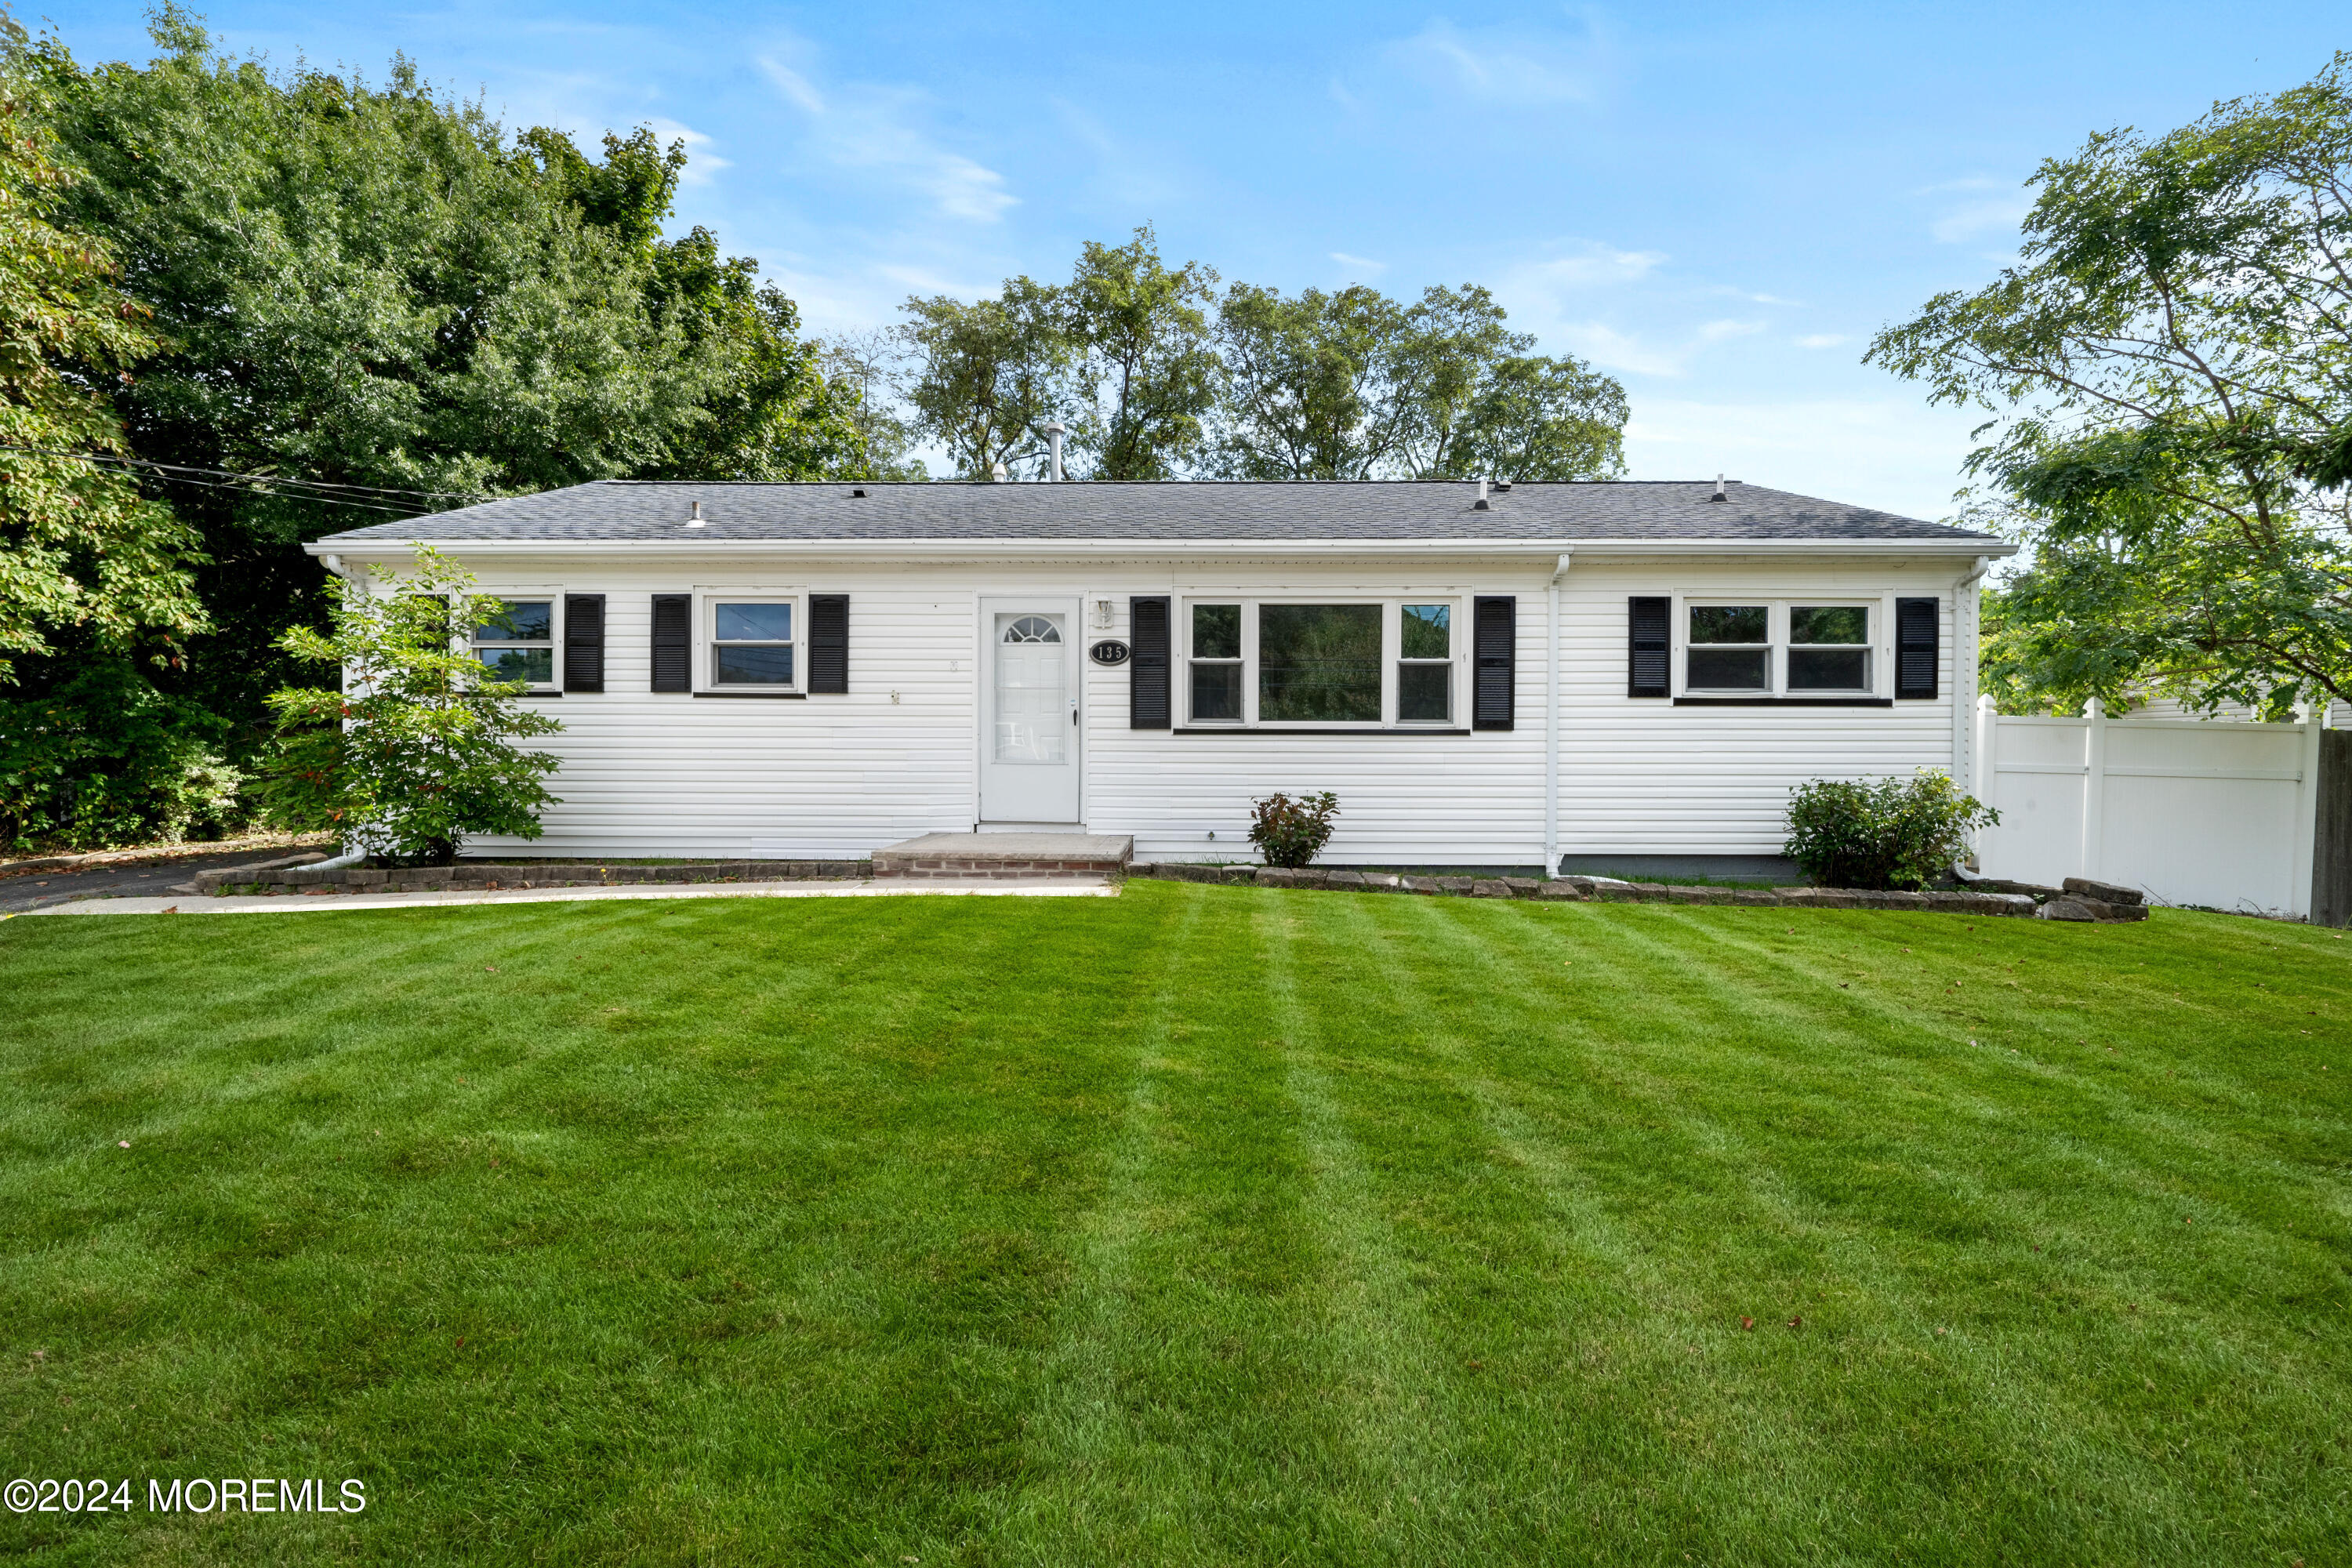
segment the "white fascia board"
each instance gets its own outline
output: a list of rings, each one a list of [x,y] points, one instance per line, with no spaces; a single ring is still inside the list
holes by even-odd
[[[921,539],[753,540],[664,539],[650,540],[429,540],[422,542],[447,554],[471,556],[670,556],[677,559],[801,556],[940,561],[1278,557],[1360,558],[1427,556],[1552,557],[1572,552],[1591,557],[1648,556],[1797,557],[1862,555],[1964,560],[2015,554],[2019,546],[2001,541],[1823,539],[1773,540],[1439,539],[1393,540],[952,540]],[[409,553],[415,542],[373,541],[339,542],[331,539],[304,544],[307,553],[376,558]]]

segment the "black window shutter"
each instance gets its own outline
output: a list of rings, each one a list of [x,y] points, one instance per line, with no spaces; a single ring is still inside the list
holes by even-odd
[[[566,595],[564,598],[564,635],[562,688],[566,692],[595,693],[604,691],[604,595]]]
[[[1477,596],[1474,602],[1474,652],[1475,661],[1472,728],[1479,730],[1513,730],[1516,674],[1516,600],[1515,596]]]
[[[1671,598],[1660,596],[1629,597],[1629,697],[1663,699],[1670,696]]]
[[[688,692],[691,689],[691,595],[656,595],[652,596],[651,689],[654,692]]]
[[[849,597],[845,595],[812,595],[809,599],[809,616],[807,690],[813,694],[845,694],[848,690],[848,645]]]
[[[1171,728],[1171,602],[1170,596],[1138,596],[1130,598],[1130,728],[1138,730],[1168,730]]]
[[[1938,623],[1939,602],[1933,597],[1920,598],[1898,598],[1895,602],[1896,642],[1896,679],[1895,695],[1899,699],[1934,699],[1937,694]]]

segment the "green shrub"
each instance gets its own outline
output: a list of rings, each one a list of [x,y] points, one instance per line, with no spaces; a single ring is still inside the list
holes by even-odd
[[[339,579],[331,584],[331,631],[293,628],[279,639],[288,653],[341,669],[342,689],[284,688],[268,698],[279,728],[260,789],[274,821],[291,829],[336,831],[395,863],[447,864],[470,835],[540,837],[539,812],[556,801],[541,783],[561,765],[553,754],[520,751],[513,742],[561,731],[558,721],[517,706],[523,684],[491,679],[467,645],[473,628],[506,615],[503,600],[472,592],[474,578],[429,547],[419,545],[417,570],[374,586]]]
[[[1967,835],[1978,827],[1999,823],[1999,813],[1960,792],[1945,773],[1923,769],[1910,779],[1886,777],[1873,781],[1816,780],[1793,787],[1787,815],[1788,837],[1783,848],[1818,885],[1868,889],[1916,889],[1944,874],[1968,853]]]
[[[241,774],[217,752],[226,724],[196,704],[159,691],[127,660],[95,658],[39,698],[0,700],[0,850],[14,852],[99,849],[217,836],[242,825]]]
[[[1308,866],[1324,847],[1334,831],[1332,819],[1338,815],[1337,796],[1328,791],[1295,799],[1279,793],[1254,802],[1254,820],[1248,837],[1269,867],[1297,868]]]

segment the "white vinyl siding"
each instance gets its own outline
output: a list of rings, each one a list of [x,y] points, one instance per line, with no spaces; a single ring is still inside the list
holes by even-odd
[[[1087,641],[1128,637],[1130,595],[1171,597],[1175,731],[1129,729],[1129,666],[1078,661],[1083,735],[1080,816],[1090,831],[1134,834],[1139,859],[1246,859],[1251,800],[1276,792],[1335,791],[1342,812],[1326,861],[1336,864],[1537,866],[1544,846],[1546,595],[1554,559],[1203,562],[929,563],[796,558],[788,572],[703,559],[549,556],[526,566],[453,551],[490,592],[561,602],[562,593],[605,595],[605,689],[552,705],[566,730],[532,744],[564,758],[541,840],[479,840],[473,851],[619,857],[851,858],[925,832],[970,830],[978,818],[979,606],[983,597],[1052,595],[1080,598]],[[1564,853],[1777,854],[1788,786],[1808,777],[1897,773],[1952,763],[1952,584],[1969,565],[1586,560],[1561,576],[1560,847]],[[1185,605],[1278,598],[1307,602],[1376,601],[1388,605],[1448,604],[1454,678],[1452,725],[1309,732],[1186,733]],[[1627,597],[1638,594],[1747,602],[1874,605],[1874,637],[1887,636],[1894,596],[1933,595],[1942,605],[1938,700],[1878,708],[1696,708],[1627,697]],[[772,595],[782,577],[795,603],[796,678],[804,690],[808,595],[849,596],[849,694],[789,701],[710,701],[648,690],[652,595],[696,595],[696,688],[708,675],[707,600]],[[1471,602],[1483,593],[1516,595],[1517,726],[1509,731],[1433,732],[1467,727]],[[1392,629],[1383,647],[1391,710],[1400,658]]]
[[[1783,814],[1790,787],[1810,778],[1879,776],[1954,765],[1952,584],[1969,569],[1960,562],[1918,564],[1586,561],[1580,557],[1562,582],[1561,846],[1563,855],[1778,855],[1784,840]],[[1939,605],[1937,699],[1878,707],[1754,706],[1696,707],[1625,696],[1629,596],[1674,597],[1675,691],[1682,693],[1688,604],[1871,605],[1874,645],[1890,636],[1894,599],[1935,596]],[[1873,657],[1879,693],[1889,691],[1888,658]]]

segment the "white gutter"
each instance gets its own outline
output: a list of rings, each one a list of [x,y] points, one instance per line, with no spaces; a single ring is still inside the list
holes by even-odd
[[[1551,556],[1580,551],[1590,556],[1755,556],[1873,555],[1935,559],[1992,557],[2012,555],[2020,547],[1999,540],[1883,540],[1857,539],[1633,541],[1556,539],[1253,540],[866,539],[762,540],[664,539],[621,540],[325,540],[304,544],[305,552],[322,558],[331,549],[378,558],[406,553],[419,542],[451,554],[546,556],[798,556],[946,560],[1017,560],[1120,557],[1154,559],[1203,555],[1301,557],[1494,555]]]
[[[1954,592],[1954,646],[1950,699],[1951,719],[1951,778],[1961,789],[1969,789],[1972,779],[1970,750],[1971,728],[1976,704],[1979,624],[1976,589],[1993,563],[1990,555],[1978,556],[1970,572],[1957,582]]]

